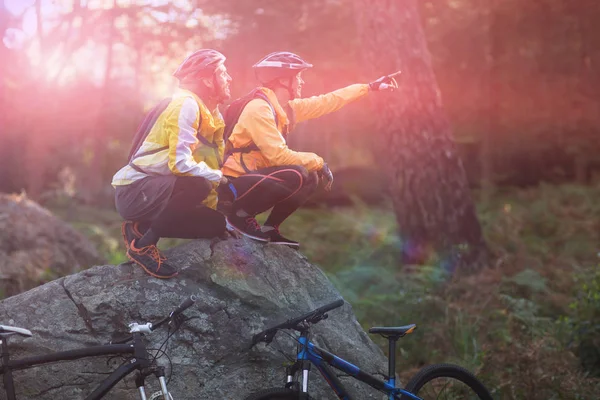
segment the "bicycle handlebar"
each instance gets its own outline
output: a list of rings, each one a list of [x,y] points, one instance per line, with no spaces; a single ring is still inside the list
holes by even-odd
[[[170,317],[180,314],[194,304],[197,299],[196,296],[192,295],[191,296],[185,299],[170,315]]]
[[[155,324],[150,324],[150,331],[153,331],[178,316],[194,304],[198,297],[191,295],[183,301],[175,310],[170,313],[168,317],[163,318],[162,320]],[[132,340],[133,336],[129,334],[127,337],[111,341],[110,344],[123,344],[128,342]]]
[[[171,320],[179,315],[194,304],[198,297],[191,295],[179,304],[180,305],[165,318],[157,323],[153,325],[152,330],[157,329],[165,323]]]
[[[253,336],[252,345],[253,346],[262,341],[270,344],[278,330],[285,329],[291,329],[301,331],[305,329],[305,328],[299,326],[300,323],[305,322],[312,324],[316,323],[326,318],[326,312],[342,306],[344,303],[344,299],[339,299],[329,304],[325,305],[299,317],[294,318],[265,330]]]

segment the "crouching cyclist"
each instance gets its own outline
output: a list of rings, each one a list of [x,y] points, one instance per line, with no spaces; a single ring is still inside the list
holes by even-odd
[[[165,99],[149,113],[137,132],[127,165],[114,174],[112,185],[116,188],[115,201],[117,210],[125,220],[122,227],[128,258],[154,277],[169,278],[177,275],[177,270],[155,246],[161,237],[193,239],[219,236],[225,233],[225,217],[215,209],[217,202],[216,187],[228,183],[220,170],[224,148],[223,138],[224,124],[223,118],[218,110],[218,104],[230,98],[230,87],[231,79],[224,64],[225,56],[217,51],[209,49],[202,49],[188,56],[173,74],[179,81],[179,87],[170,99]]]
[[[299,243],[280,235],[279,226],[306,201],[318,186],[320,178],[326,181],[325,189],[329,190],[333,182],[333,175],[322,158],[313,153],[292,151],[287,144],[287,137],[297,123],[322,116],[338,110],[349,103],[366,95],[369,91],[392,90],[398,87],[393,75],[385,76],[369,84],[356,84],[325,94],[308,98],[301,98],[303,83],[302,72],[313,66],[295,54],[288,52],[275,52],[266,56],[253,66],[257,79],[261,85],[245,96],[233,102],[226,112],[226,159],[222,170],[235,189],[229,199],[221,198],[229,227],[255,240],[286,245],[297,248]],[[254,216],[271,208],[271,212],[261,228]]]

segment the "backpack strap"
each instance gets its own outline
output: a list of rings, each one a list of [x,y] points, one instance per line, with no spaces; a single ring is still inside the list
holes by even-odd
[[[154,175],[152,176],[159,175],[154,173],[153,173],[145,171],[140,167],[133,163],[133,160],[137,158],[142,157],[160,152],[161,151],[168,149],[168,146],[163,146],[158,148],[137,154],[128,164],[130,167],[139,172],[148,175]]]
[[[253,151],[261,151],[255,143],[253,143],[242,148],[236,148],[226,145],[229,143],[228,140],[244,109],[249,102],[255,99],[261,99],[265,101],[272,110],[276,126],[278,126],[279,119],[274,107],[266,95],[258,88],[253,90],[245,96],[233,102],[229,107],[227,111],[226,127],[224,134],[224,138],[226,147],[223,164],[232,153],[240,153],[240,163],[246,173],[252,172],[247,167],[242,156]],[[281,133],[285,140],[287,140],[286,133]]]
[[[216,149],[218,148],[218,146],[215,142],[211,142],[203,136],[201,135],[199,131],[198,130],[197,136],[198,140],[204,145],[211,148]]]
[[[276,126],[278,126],[278,117],[276,112],[273,106],[266,95],[262,91],[258,90],[256,90],[253,99],[257,99],[256,98],[264,100],[268,104],[271,109],[274,116],[274,118]]]

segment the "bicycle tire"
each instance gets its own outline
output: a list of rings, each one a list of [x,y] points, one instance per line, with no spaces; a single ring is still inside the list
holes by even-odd
[[[301,393],[285,388],[268,388],[255,393],[248,396],[245,400],[312,400],[312,397],[305,393]]]
[[[480,400],[494,400],[487,388],[470,372],[464,368],[456,365],[448,364],[434,364],[422,368],[409,382],[404,389],[415,395],[419,395],[419,391],[423,388],[423,386],[432,380],[438,378],[451,378],[459,381],[463,383],[467,386],[477,395]],[[403,395],[399,400],[409,400],[409,396]]]

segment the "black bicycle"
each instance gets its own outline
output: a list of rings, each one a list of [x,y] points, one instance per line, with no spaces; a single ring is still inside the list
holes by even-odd
[[[156,360],[169,339],[181,326],[188,318],[181,314],[195,302],[195,295],[186,299],[168,316],[155,324],[150,323],[140,324],[134,322],[129,325],[130,335],[103,345],[52,353],[43,355],[11,360],[9,355],[8,336],[17,335],[31,338],[32,334],[29,330],[23,328],[0,325],[1,364],[0,369],[3,379],[7,400],[16,400],[15,388],[12,375],[12,371],[27,369],[44,364],[60,361],[67,361],[96,356],[126,356],[126,361],[110,374],[85,400],[98,400],[102,398],[120,381],[134,371],[138,371],[135,382],[142,400],[148,400],[145,391],[145,379],[151,375],[155,375],[160,383],[161,391],[151,395],[150,400],[156,399],[173,400],[168,391],[165,376],[165,368],[157,364]],[[169,330],[167,337],[155,354],[151,355],[143,339],[143,335],[149,333],[167,323]]]
[[[389,354],[388,375],[385,382],[361,370],[356,366],[313,344],[309,339],[311,326],[327,318],[327,312],[343,305],[344,300],[338,300],[299,317],[294,318],[254,335],[252,342],[252,347],[260,342],[271,343],[279,330],[294,330],[300,333],[299,337],[293,337],[298,342],[296,360],[292,365],[286,368],[286,382],[284,387],[266,389],[248,396],[245,400],[279,400],[312,399],[308,393],[308,380],[311,363],[320,372],[339,399],[348,400],[353,399],[329,367],[330,366],[386,394],[390,400],[429,399],[471,399],[492,400],[491,394],[479,380],[464,368],[449,364],[438,364],[425,367],[416,374],[403,389],[395,385],[395,350],[397,340],[417,329],[415,324],[397,327],[372,327],[368,333],[380,334],[389,340]],[[302,375],[302,382],[298,380]]]

